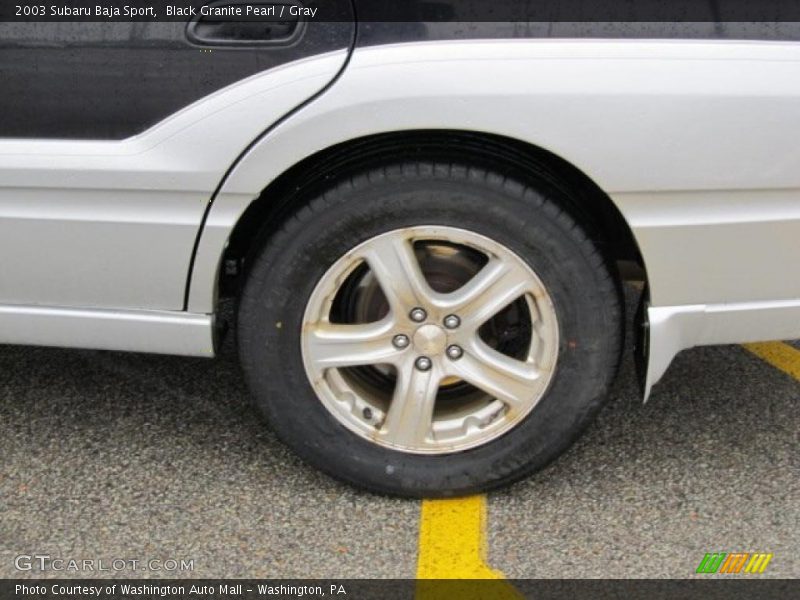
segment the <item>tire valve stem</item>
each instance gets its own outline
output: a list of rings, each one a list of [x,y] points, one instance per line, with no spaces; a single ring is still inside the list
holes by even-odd
[[[372,411],[369,407],[365,407],[362,412],[364,419],[371,422],[373,415]]]

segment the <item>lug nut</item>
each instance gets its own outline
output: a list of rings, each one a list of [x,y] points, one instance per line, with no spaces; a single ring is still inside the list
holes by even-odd
[[[445,317],[443,322],[445,327],[448,329],[455,329],[459,327],[461,322],[459,317],[455,315],[449,315]]]
[[[463,352],[462,348],[457,345],[450,345],[446,351],[448,357],[453,360],[458,360],[463,356]]]
[[[428,357],[422,356],[415,360],[415,365],[417,369],[424,372],[429,371],[432,367],[432,361]]]
[[[423,322],[427,317],[427,312],[422,308],[417,307],[411,310],[409,314],[410,320],[417,322]]]
[[[410,343],[409,337],[403,334],[400,334],[393,337],[392,344],[398,349],[404,349],[408,347]]]

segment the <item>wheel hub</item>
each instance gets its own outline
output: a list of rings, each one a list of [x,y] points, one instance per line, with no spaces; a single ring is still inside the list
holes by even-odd
[[[447,344],[447,335],[443,329],[433,324],[425,324],[418,328],[414,334],[413,339],[413,348],[416,353],[429,356],[439,356],[444,354]]]

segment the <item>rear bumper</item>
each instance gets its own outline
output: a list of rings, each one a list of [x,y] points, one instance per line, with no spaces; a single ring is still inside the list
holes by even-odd
[[[696,346],[800,338],[800,299],[789,301],[691,305],[647,308],[648,333],[646,337],[647,365],[644,394],[646,401],[653,386],[661,379],[674,357],[682,350]]]

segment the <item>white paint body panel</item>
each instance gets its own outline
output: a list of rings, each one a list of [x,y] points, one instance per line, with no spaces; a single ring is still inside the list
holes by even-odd
[[[720,304],[800,299],[800,188],[766,189],[615,194],[611,196],[632,228],[648,269],[651,299],[654,306],[677,306],[697,304]]]
[[[795,128],[800,122],[800,44],[784,43],[669,41],[665,42],[524,40],[405,44],[356,50],[344,75],[328,93],[288,120],[252,150],[227,181],[224,190],[239,193],[263,189],[265,178],[296,160],[335,143],[376,132],[428,128],[467,129],[494,133],[531,142],[569,160],[609,193],[619,192],[797,188],[800,177]],[[282,155],[263,172],[269,153],[280,146]]]
[[[650,327],[650,354],[647,377],[645,383],[645,400],[649,395],[653,386],[663,376],[675,355],[682,350],[701,345],[739,343],[777,339],[800,338],[800,299],[794,301],[682,306],[670,307],[651,307],[648,312]]]
[[[201,315],[168,311],[131,311],[15,306],[0,306],[0,339],[2,343],[144,352],[207,357],[214,357],[214,319],[212,315]]]
[[[610,195],[632,228],[643,255],[650,282],[652,304],[683,315],[683,306],[703,305],[696,318],[718,311],[705,305],[747,304],[746,320],[729,330],[717,320],[700,335],[680,335],[681,343],[658,345],[655,383],[677,350],[694,345],[794,336],[798,327],[786,320],[787,312],[753,302],[792,302],[800,299],[800,262],[786,260],[800,253],[800,44],[784,43],[676,41],[567,41],[539,40],[430,43],[358,49],[342,77],[328,93],[290,118],[252,148],[227,179],[209,215],[212,226],[203,232],[190,293],[189,310],[207,311],[213,308],[216,268],[212,260],[220,255],[226,235],[253,196],[294,163],[334,144],[375,133],[428,128],[459,129],[488,132],[526,141],[555,153],[582,170]],[[655,344],[667,329],[659,326],[650,333]]]
[[[651,287],[652,357],[650,385],[656,382],[675,353],[686,346],[798,335],[796,304],[800,299],[800,107],[800,44],[751,42],[526,40],[421,43],[358,49],[336,85],[256,142],[225,179],[202,232],[191,280],[188,311],[195,314],[213,314],[220,259],[231,231],[248,205],[268,184],[297,162],[337,143],[376,133],[431,128],[481,131],[525,141],[553,152],[583,171],[610,195],[630,224],[643,255]],[[5,257],[0,266],[0,302],[138,309],[180,309],[191,248],[206,202],[237,155],[272,122],[270,115],[285,112],[325,84],[345,59],[343,52],[291,65],[244,81],[186,109],[138,137],[120,142],[0,142],[0,252]],[[152,350],[164,347],[155,335]]]
[[[0,304],[163,310],[182,310],[191,254],[206,206],[229,167],[254,139],[286,113],[324,87],[335,76],[347,56],[344,50],[286,65],[251,77],[200,100],[139,135],[122,141],[66,141],[1,140],[0,150]]]

